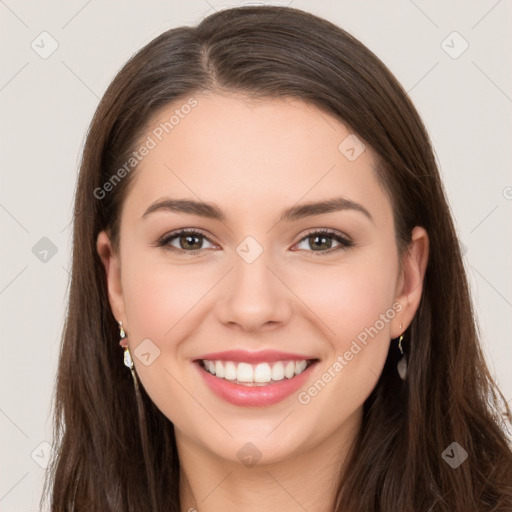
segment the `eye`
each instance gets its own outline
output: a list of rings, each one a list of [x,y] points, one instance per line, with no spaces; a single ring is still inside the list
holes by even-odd
[[[167,234],[158,242],[158,246],[164,247],[166,249],[172,251],[184,253],[188,253],[192,255],[196,254],[201,249],[203,249],[201,240],[207,240],[211,243],[207,237],[204,234],[197,230],[182,229],[178,231]],[[178,245],[178,248],[171,243],[176,241]]]
[[[307,234],[299,243],[304,243],[309,244],[310,247],[315,247],[321,249],[311,251],[309,252],[324,254],[328,253],[329,254],[336,251],[353,246],[353,242],[340,234],[334,230],[326,229],[327,230],[313,231]],[[340,246],[332,248],[332,240],[335,240]]]
[[[190,229],[181,229],[181,230],[169,233],[159,240],[157,245],[171,251],[181,253],[187,253],[190,255],[198,254],[203,248],[203,241],[207,241],[215,246],[201,231]],[[320,250],[308,251],[321,254],[331,253],[344,248],[348,248],[354,245],[352,241],[334,230],[326,229],[311,232],[301,239],[297,245],[304,243],[309,244],[309,246]],[[333,240],[340,245],[333,247]],[[173,245],[175,242],[179,246]]]

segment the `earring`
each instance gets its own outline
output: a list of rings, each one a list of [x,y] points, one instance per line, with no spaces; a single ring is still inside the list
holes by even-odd
[[[134,383],[135,389],[138,394],[139,388],[136,376],[134,369],[134,365],[128,346],[127,347],[126,334],[121,321],[119,321],[120,339],[120,343],[119,341],[120,346],[124,348],[124,363],[126,367],[130,369]]]
[[[119,343],[121,347],[124,347],[124,362],[125,366],[132,370],[134,365],[131,356],[130,352],[128,348],[127,343],[126,341],[122,341],[126,338],[126,335],[121,321],[119,321],[120,337],[121,338]]]
[[[134,369],[134,365],[129,349],[127,345],[127,341],[125,341],[126,335],[121,321],[119,321],[120,337],[121,338],[119,343],[121,347],[124,347],[124,362],[125,366],[131,370],[132,377],[134,382],[135,389],[138,394],[139,388],[136,376]]]
[[[399,349],[402,356],[401,358],[397,364],[397,370],[399,375],[402,380],[405,380],[407,373],[407,362],[402,346],[402,341],[404,337],[404,334],[402,333],[399,338],[398,345],[398,349]],[[400,324],[400,331],[402,328],[402,324]]]

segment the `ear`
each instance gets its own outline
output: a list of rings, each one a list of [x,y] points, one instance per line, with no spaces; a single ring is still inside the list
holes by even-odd
[[[126,322],[124,299],[122,293],[120,260],[119,255],[114,252],[110,238],[106,231],[101,231],[97,238],[97,251],[105,268],[107,283],[109,300],[113,314],[117,321],[122,321],[124,329],[128,329]]]
[[[419,306],[422,294],[424,278],[428,260],[429,252],[429,239],[427,231],[423,227],[416,226],[412,231],[410,244],[403,257],[401,272],[397,283],[396,296],[396,300],[404,307],[396,317],[396,321],[393,328],[392,338],[400,336],[407,328],[410,324]],[[400,323],[403,325],[400,330]]]

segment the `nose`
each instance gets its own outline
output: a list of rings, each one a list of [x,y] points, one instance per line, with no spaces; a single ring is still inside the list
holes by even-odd
[[[234,327],[247,332],[275,328],[288,322],[292,312],[291,298],[293,294],[286,285],[286,281],[267,253],[264,251],[257,259],[251,262],[238,255],[234,255],[233,268],[224,281],[219,294],[220,299],[217,303],[217,314],[219,321],[228,326]]]

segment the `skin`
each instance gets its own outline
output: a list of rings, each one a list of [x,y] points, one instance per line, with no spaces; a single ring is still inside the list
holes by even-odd
[[[297,99],[249,99],[240,95],[215,93],[195,95],[198,104],[140,163],[122,208],[119,255],[113,251],[107,232],[100,232],[96,246],[106,270],[110,303],[116,319],[123,322],[138,377],[155,404],[174,423],[182,473],[181,492],[182,510],[217,511],[327,511],[347,452],[361,426],[363,403],[374,387],[383,368],[391,340],[406,330],[418,308],[428,256],[428,235],[422,227],[413,228],[411,246],[401,262],[396,248],[391,202],[376,179],[376,157],[370,146],[354,161],[349,161],[337,148],[350,132],[342,122]],[[202,354],[236,348],[252,351],[272,349],[311,355],[320,359],[304,390],[329,370],[338,355],[345,353],[359,334],[396,303],[403,307],[307,405],[299,403],[296,393],[276,405],[261,408],[233,406],[214,395],[201,379],[192,361]],[[277,222],[282,209],[300,203],[321,200],[341,195],[364,206],[374,221],[356,210],[346,210],[308,217],[294,222]],[[227,215],[226,223],[189,214],[159,211],[140,219],[149,205],[165,196],[215,202]],[[179,255],[156,245],[161,237],[182,227],[202,230],[207,238],[192,239],[199,252],[190,256],[184,239],[175,238],[169,243],[183,251]],[[346,249],[331,237],[326,244],[308,238],[308,231],[331,228],[350,238],[355,245]],[[235,250],[250,235],[263,247],[263,254],[249,264]],[[145,338],[161,352],[147,367],[133,353]],[[262,453],[258,463],[247,468],[236,454],[249,441]],[[150,123],[147,135],[185,101],[166,106]]]

